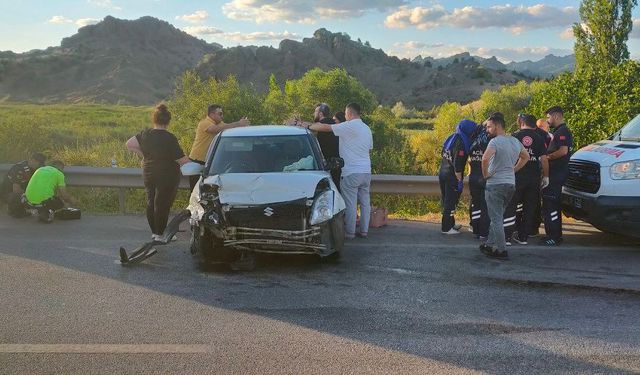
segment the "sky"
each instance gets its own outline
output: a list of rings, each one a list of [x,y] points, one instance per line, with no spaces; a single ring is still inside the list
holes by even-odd
[[[0,0],[0,51],[22,52],[59,45],[62,38],[75,34],[80,27],[98,22],[108,15],[123,19],[136,19],[143,16],[151,16],[164,20],[201,39],[228,47],[240,45],[270,45],[277,47],[282,39],[300,40],[311,36],[316,29],[323,28],[333,32],[346,32],[354,40],[368,41],[375,48],[381,48],[388,54],[406,58],[418,56],[446,57],[458,53],[465,52],[484,57],[496,56],[503,62],[541,59],[548,54],[565,55],[572,53],[574,41],[570,26],[578,20],[579,0],[544,1],[435,0],[186,0]],[[640,9],[634,9],[634,27],[628,44],[633,58],[640,58]]]

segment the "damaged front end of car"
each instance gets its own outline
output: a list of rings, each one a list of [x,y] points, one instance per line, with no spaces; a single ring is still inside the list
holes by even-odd
[[[299,175],[294,177],[296,181],[287,181],[287,176],[251,176],[233,175],[208,177],[193,190],[189,208],[192,214],[191,221],[195,239],[192,244],[192,252],[201,251],[207,255],[232,251],[247,251],[259,253],[297,254],[314,254],[323,257],[328,256],[342,249],[344,234],[344,201],[335,187],[326,176],[314,174],[306,177]]]

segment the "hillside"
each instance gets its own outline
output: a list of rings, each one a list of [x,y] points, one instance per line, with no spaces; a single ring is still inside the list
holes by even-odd
[[[485,68],[474,61],[440,67],[430,67],[388,55],[379,49],[375,49],[350,39],[348,35],[340,33],[332,33],[324,29],[318,29],[312,38],[306,38],[301,42],[283,40],[278,48],[266,47],[236,47],[218,50],[206,56],[196,68],[199,76],[222,78],[230,74],[236,75],[240,82],[250,82],[260,91],[267,90],[269,74],[275,74],[277,81],[281,83],[288,79],[300,78],[306,71],[318,66],[323,69],[342,68],[359,80],[374,93],[383,104],[393,104],[399,100],[411,107],[429,108],[447,101],[467,102],[476,99],[483,90],[514,82],[523,78],[506,71],[497,71]]]
[[[170,97],[173,91],[176,77],[187,70],[195,68],[200,76],[223,78],[231,74],[236,75],[240,83],[253,85],[258,91],[266,91],[270,74],[274,73],[282,85],[286,80],[299,78],[307,71],[315,67],[326,69],[341,67],[358,79],[375,94],[382,103],[391,105],[400,100],[410,107],[429,108],[447,101],[467,102],[476,99],[484,89],[495,89],[501,85],[521,80],[524,76],[504,67],[500,62],[487,59],[484,63],[473,58],[452,58],[445,64],[430,64],[389,56],[381,50],[352,40],[348,35],[319,29],[312,36],[301,41],[283,40],[278,48],[253,46],[226,48],[200,40],[176,28],[170,24],[152,17],[145,17],[135,20],[122,20],[109,16],[98,24],[83,27],[73,36],[63,39],[60,46],[18,54],[8,51],[0,53],[0,100],[40,102],[86,102],[148,105]]]
[[[144,17],[131,21],[118,19],[108,16],[101,23],[83,27],[73,36],[63,39],[60,46],[18,54],[0,51],[0,98],[15,101],[54,102],[81,102],[151,104],[171,95],[176,77],[186,70],[193,68],[204,55],[221,48],[193,37],[165,22],[151,17]]]

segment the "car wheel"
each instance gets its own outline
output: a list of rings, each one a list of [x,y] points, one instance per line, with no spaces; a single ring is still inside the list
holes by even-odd
[[[225,247],[224,246],[221,240],[217,239],[209,229],[204,228],[202,235],[200,235],[199,227],[195,225],[192,229],[192,233],[190,247],[191,253],[194,254],[199,253],[202,259],[206,263],[216,263],[233,261],[237,258],[237,254],[233,251]]]

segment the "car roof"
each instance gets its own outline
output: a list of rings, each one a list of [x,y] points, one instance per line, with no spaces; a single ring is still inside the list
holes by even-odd
[[[253,125],[251,126],[234,128],[223,131],[220,136],[223,137],[241,137],[264,136],[274,136],[297,135],[304,135],[308,133],[306,129],[294,126],[276,125]]]

